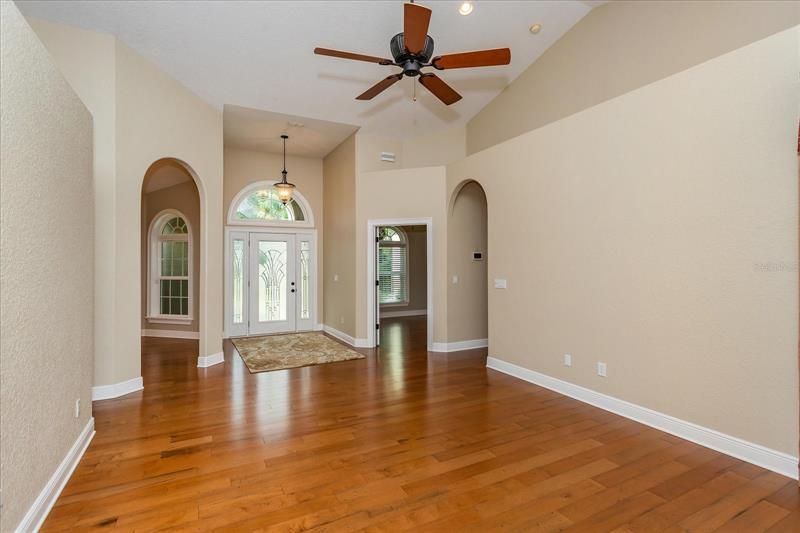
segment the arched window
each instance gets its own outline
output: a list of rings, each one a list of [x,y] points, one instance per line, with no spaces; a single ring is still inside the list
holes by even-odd
[[[155,322],[162,321],[173,323],[189,323],[192,319],[192,253],[191,230],[184,215],[178,211],[167,210],[160,213],[154,218],[149,231],[149,257],[150,261],[148,283],[149,287],[148,320]]]
[[[271,187],[267,188],[260,188],[249,193],[240,201],[236,208],[235,217],[237,220],[248,221],[305,221],[305,216],[303,211],[298,203],[293,199],[287,205],[283,205],[274,191]]]
[[[400,228],[387,226],[378,228],[378,254],[379,304],[400,305],[407,304],[409,300],[408,289],[408,251],[406,235]]]

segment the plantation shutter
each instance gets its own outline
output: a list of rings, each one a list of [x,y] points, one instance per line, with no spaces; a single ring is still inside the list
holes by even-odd
[[[404,303],[408,302],[407,250],[406,245],[393,243],[389,245],[380,244],[379,249],[379,300],[381,304]]]

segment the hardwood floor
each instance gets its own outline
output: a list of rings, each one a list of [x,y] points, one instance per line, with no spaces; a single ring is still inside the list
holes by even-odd
[[[97,434],[45,524],[44,531],[75,529],[277,531],[551,531],[743,531],[800,532],[800,497],[794,481],[525,382],[485,368],[485,350],[445,354],[425,354],[425,318],[389,319],[383,323],[383,346],[363,360],[251,375],[227,341],[225,364],[205,369],[196,369],[197,341],[143,338],[144,391],[118,399],[93,403]]]

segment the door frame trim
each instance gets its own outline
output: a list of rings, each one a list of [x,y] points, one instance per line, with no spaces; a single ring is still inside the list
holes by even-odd
[[[432,352],[433,344],[433,328],[434,320],[433,297],[433,278],[434,274],[433,249],[434,236],[433,231],[433,217],[414,218],[368,219],[367,224],[367,248],[366,252],[367,268],[367,311],[366,315],[367,335],[367,347],[376,347],[375,327],[376,321],[376,304],[377,292],[375,283],[376,275],[375,269],[376,253],[375,239],[377,226],[403,226],[422,225],[426,226],[426,266],[427,288],[427,350]]]
[[[300,228],[281,226],[263,226],[226,225],[224,229],[224,254],[223,277],[224,282],[223,293],[223,307],[224,311],[223,324],[223,338],[237,337],[241,335],[231,335],[232,296],[230,290],[232,279],[232,274],[230,265],[231,259],[231,234],[235,232],[248,234],[255,233],[265,233],[299,235],[310,235],[313,242],[312,247],[314,253],[313,272],[313,281],[311,322],[314,330],[318,329],[318,308],[321,271],[320,264],[318,230],[314,228]]]

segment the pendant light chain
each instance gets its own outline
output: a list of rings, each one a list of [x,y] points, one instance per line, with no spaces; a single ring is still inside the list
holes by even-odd
[[[295,185],[287,181],[286,158],[286,140],[288,139],[288,135],[284,134],[280,136],[283,140],[283,161],[282,180],[274,186],[279,199],[285,207],[292,200],[293,190],[295,189]]]

